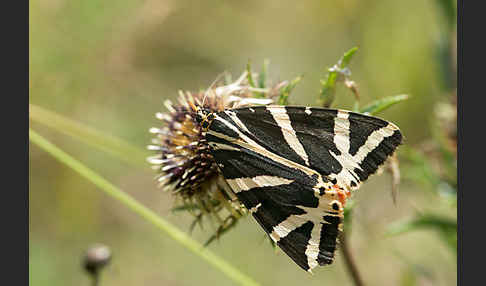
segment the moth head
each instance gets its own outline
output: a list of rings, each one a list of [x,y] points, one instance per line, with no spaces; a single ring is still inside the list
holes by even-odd
[[[195,112],[195,118],[196,120],[200,125],[203,130],[203,131],[207,131],[215,117],[214,113],[209,110],[210,109],[203,108],[199,106],[194,106],[192,107]]]

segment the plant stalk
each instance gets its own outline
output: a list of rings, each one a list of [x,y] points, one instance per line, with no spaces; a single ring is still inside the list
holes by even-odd
[[[352,252],[350,248],[349,243],[346,232],[342,231],[339,236],[340,244],[340,249],[344,257],[344,262],[345,260],[346,267],[352,278],[355,286],[364,286],[364,284],[353,257]]]

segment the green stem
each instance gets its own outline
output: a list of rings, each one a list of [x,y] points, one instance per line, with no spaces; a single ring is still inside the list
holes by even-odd
[[[29,128],[29,137],[32,142],[61,162],[71,168],[83,177],[89,180],[107,194],[121,203],[140,216],[168,234],[172,238],[228,276],[231,279],[241,285],[259,285],[253,279],[247,276],[224,260],[207,249],[184,233],[133,198],[87,167],[80,162],[45,139],[34,131]]]
[[[95,286],[99,286],[100,277],[99,276],[100,274],[99,273],[95,273],[93,276],[92,281],[93,281],[92,285]]]

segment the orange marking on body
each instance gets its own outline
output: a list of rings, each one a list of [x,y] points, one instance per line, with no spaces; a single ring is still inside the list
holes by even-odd
[[[341,203],[343,207],[345,206],[347,198],[348,198],[351,196],[351,192],[348,190],[344,190],[336,184],[332,186],[334,187],[332,188],[336,189],[336,191],[338,195],[338,199]]]

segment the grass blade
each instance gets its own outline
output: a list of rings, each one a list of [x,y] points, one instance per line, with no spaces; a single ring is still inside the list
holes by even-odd
[[[159,216],[154,212],[114,185],[87,167],[83,164],[48,141],[31,129],[29,129],[29,140],[51,155],[56,159],[66,165],[97,186],[101,190],[124,205],[161,230],[165,232],[173,239],[197,255],[222,272],[235,282],[241,285],[259,285],[252,279],[244,274],[227,262],[204,247],[199,243],[191,238],[186,234]]]
[[[72,137],[90,146],[94,147],[110,154],[122,160],[137,166],[148,166],[145,160],[150,154],[148,151],[144,152],[143,150],[132,145],[120,139],[97,130],[56,113],[45,109],[36,105],[29,104],[29,117],[34,121],[49,127],[59,132]]]

